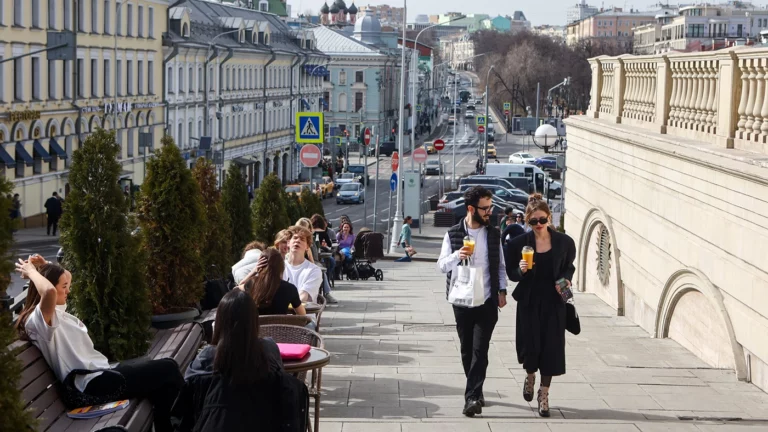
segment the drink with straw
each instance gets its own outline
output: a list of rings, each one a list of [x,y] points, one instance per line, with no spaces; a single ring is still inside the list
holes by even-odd
[[[463,240],[463,246],[468,248],[469,249],[469,253],[470,255],[474,253],[475,241],[474,239],[468,236],[466,236]]]
[[[522,258],[527,262],[529,271],[533,267],[534,263],[533,262],[534,250],[533,248],[529,246],[525,246],[522,250]]]

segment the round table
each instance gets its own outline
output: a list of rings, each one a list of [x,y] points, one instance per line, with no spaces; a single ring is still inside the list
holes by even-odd
[[[314,313],[318,312],[322,309],[322,305],[312,302],[307,302],[302,304],[304,306],[307,313]]]
[[[300,360],[283,360],[284,368],[285,372],[294,374],[304,372],[323,367],[330,363],[331,355],[327,350],[320,348],[312,347],[308,355]]]

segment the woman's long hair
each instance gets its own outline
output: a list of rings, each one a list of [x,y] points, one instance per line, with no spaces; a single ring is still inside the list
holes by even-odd
[[[261,256],[267,260],[267,266],[263,269],[255,276],[248,279],[245,284],[245,291],[251,296],[257,307],[262,307],[270,305],[280,285],[285,267],[285,262],[280,252],[275,249],[267,249]]]
[[[225,295],[218,306],[212,342],[217,347],[214,362],[214,370],[228,379],[231,385],[238,386],[245,386],[252,385],[266,377],[269,371],[267,358],[259,336],[259,315],[258,308],[249,295],[242,290],[234,289]]]
[[[41,296],[35,284],[30,280],[25,304],[20,314],[15,327],[18,332],[21,339],[25,340],[29,340],[25,330],[26,321],[30,315],[41,301]],[[43,264],[37,271],[55,286],[59,283],[60,277],[67,271],[57,263]]]

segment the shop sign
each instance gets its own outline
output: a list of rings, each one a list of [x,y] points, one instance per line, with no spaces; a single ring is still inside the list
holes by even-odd
[[[132,105],[132,109],[145,109],[157,107],[163,105],[163,103],[159,102],[146,102],[144,103],[133,103]]]
[[[273,107],[278,108],[283,106],[283,105],[282,101],[273,101]]]
[[[104,114],[110,114],[128,112],[132,111],[132,102],[120,102],[116,104],[114,103],[104,103]]]
[[[84,106],[86,107],[81,107],[81,113],[87,113],[98,112],[102,111],[103,107],[95,106]]]
[[[13,121],[37,120],[41,118],[41,111],[24,110],[26,111],[13,111],[9,113],[9,120]]]
[[[232,105],[231,110],[233,112],[243,112],[244,110],[244,106],[240,104],[236,105]]]

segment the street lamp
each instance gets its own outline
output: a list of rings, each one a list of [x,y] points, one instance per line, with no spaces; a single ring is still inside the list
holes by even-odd
[[[484,130],[484,145],[483,164],[482,168],[485,173],[487,165],[488,130],[488,102],[490,97],[489,92],[489,78],[490,72],[494,69],[495,65],[491,65],[486,75],[485,98],[485,122],[486,124]]]
[[[403,11],[403,43],[401,51],[401,78],[399,94],[400,99],[399,108],[399,117],[401,121],[398,128],[399,154],[403,155],[403,139],[404,139],[402,119],[404,118],[405,94],[405,53],[407,4],[407,0],[404,0]],[[398,238],[395,234],[402,223],[402,174],[403,165],[401,162],[398,166],[396,206],[395,215],[394,214],[391,230],[391,241],[388,253],[395,254],[398,242]]]

